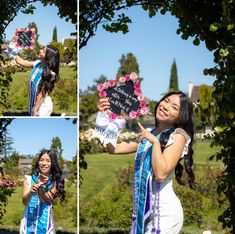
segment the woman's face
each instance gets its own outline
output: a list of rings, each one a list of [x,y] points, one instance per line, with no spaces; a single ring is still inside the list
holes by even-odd
[[[180,99],[179,95],[175,94],[174,94],[170,96],[169,96],[159,103],[156,114],[156,116],[158,123],[166,125],[174,125],[178,121],[180,110]]]
[[[46,51],[46,47],[44,47],[40,49],[39,53],[38,58],[42,60],[45,59]]]
[[[46,153],[44,153],[41,157],[39,161],[39,169],[41,173],[46,175],[50,174],[51,166],[51,160],[48,154]]]

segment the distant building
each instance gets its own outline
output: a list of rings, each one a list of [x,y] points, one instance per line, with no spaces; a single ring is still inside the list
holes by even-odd
[[[68,43],[70,40],[74,41],[76,40],[71,38],[65,39],[63,37],[62,41],[62,45],[64,48],[65,49],[69,48],[68,47]]]
[[[29,175],[27,174],[31,174],[32,170],[32,161],[34,160],[30,159],[19,159],[18,167],[21,173],[25,175],[25,174]]]
[[[194,86],[193,83],[190,82],[188,86],[188,95],[191,100],[196,104],[200,102],[199,95],[199,87],[201,86]]]
[[[200,95],[199,97],[200,91],[200,86],[194,86],[192,82],[191,81],[188,85],[188,94],[189,98],[194,102],[192,103],[199,104],[200,102]],[[213,86],[207,86],[210,87],[213,89]]]

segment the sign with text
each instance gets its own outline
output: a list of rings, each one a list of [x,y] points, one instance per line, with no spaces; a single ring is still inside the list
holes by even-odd
[[[121,113],[123,110],[126,115],[128,115],[132,111],[136,111],[139,109],[139,105],[140,103],[137,97],[134,93],[134,86],[133,81],[129,80],[126,84],[121,86],[117,86],[106,89],[107,97],[109,98],[110,106],[110,110],[114,113],[118,115],[121,115]]]
[[[138,77],[136,73],[132,73],[124,77],[120,77],[118,81],[111,80],[102,84],[98,85],[99,97],[106,97],[109,99],[110,107],[110,119],[114,119],[124,115],[130,119],[134,119],[139,116],[143,115],[147,113],[147,106],[144,100],[141,90]]]
[[[19,37],[17,39],[16,45],[17,47],[21,47],[25,49],[34,49],[34,45],[35,29],[33,28],[17,28],[16,31],[15,36]]]

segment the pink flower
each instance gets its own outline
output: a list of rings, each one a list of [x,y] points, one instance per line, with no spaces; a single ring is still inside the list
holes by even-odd
[[[134,119],[138,116],[138,112],[136,111],[131,111],[129,114],[130,119]]]
[[[125,83],[126,80],[125,77],[120,77],[119,80],[120,83]]]
[[[108,95],[107,94],[105,91],[101,91],[100,93],[99,91],[99,97],[104,98]]]
[[[130,74],[129,74],[125,75],[126,82],[127,80],[128,82],[131,78],[130,79]]]
[[[147,107],[143,107],[142,109],[141,107],[140,114],[142,115],[146,115],[148,112],[148,108]]]
[[[103,91],[104,87],[104,85],[102,84],[98,84],[97,89],[99,92]]]
[[[142,95],[138,95],[137,99],[140,101],[144,101],[144,96]]]
[[[141,95],[142,95],[142,93],[140,89],[136,89],[135,88],[134,93],[137,97]]]
[[[110,87],[114,87],[116,85],[116,81],[114,80],[109,80],[108,83],[109,88]]]
[[[109,88],[109,84],[110,83],[107,82],[103,83],[104,90],[105,89]]]
[[[141,103],[140,101],[140,108],[143,108],[147,106],[147,104],[146,103],[142,101]]]
[[[134,89],[140,90],[141,88],[139,83],[135,83],[134,85]]]
[[[133,71],[130,75],[130,77],[133,81],[137,81],[138,79],[138,75],[134,72]]]
[[[111,113],[109,116],[110,119],[114,120],[119,117],[114,113]]]

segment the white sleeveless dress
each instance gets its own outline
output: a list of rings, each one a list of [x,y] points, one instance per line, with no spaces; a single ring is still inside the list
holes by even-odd
[[[174,192],[172,179],[174,175],[174,169],[165,180],[160,183],[159,209],[160,219],[160,226],[161,234],[178,234],[182,228],[183,222],[183,210],[180,201]],[[181,158],[188,153],[188,146],[191,140],[190,138],[184,130],[178,127],[170,136],[168,141],[166,147],[173,144],[176,133],[182,134],[185,138],[186,142],[184,148]],[[153,216],[152,215],[146,220],[145,227],[145,234],[151,234],[152,224],[153,220]],[[153,191],[152,192],[152,205],[154,202],[156,190],[156,181],[153,179],[152,184]],[[158,218],[156,213],[155,222],[156,223],[158,222]]]

